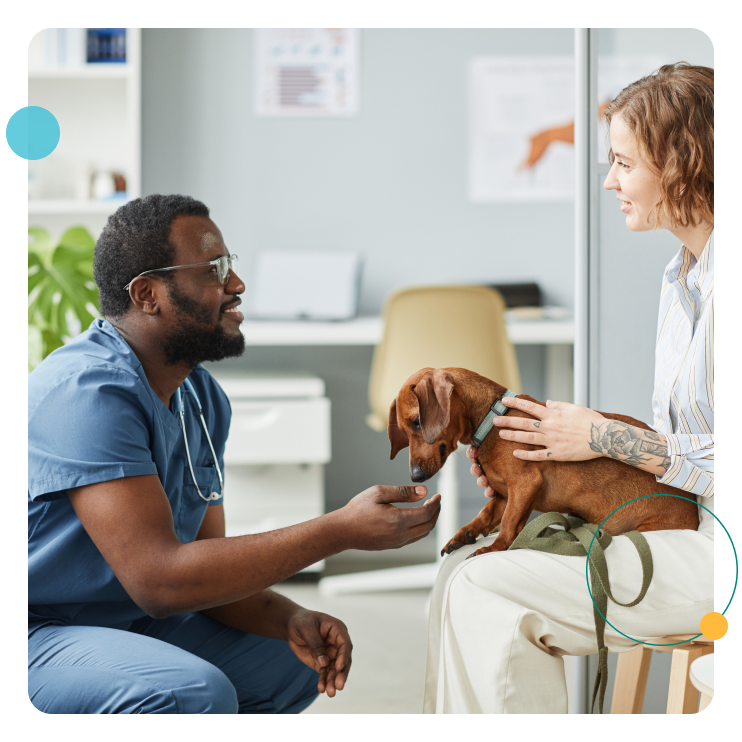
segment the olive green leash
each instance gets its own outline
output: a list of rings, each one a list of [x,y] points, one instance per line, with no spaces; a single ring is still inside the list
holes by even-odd
[[[625,607],[635,606],[643,599],[651,582],[653,571],[653,562],[648,542],[637,530],[621,534],[628,537],[637,549],[641,562],[643,577],[641,589],[636,599],[627,603],[618,602],[611,592],[604,550],[612,542],[612,537],[596,525],[587,523],[579,518],[553,512],[542,514],[526,525],[508,549],[531,549],[553,554],[569,556],[584,556],[589,553],[589,569],[599,660],[593,691],[591,710],[593,714],[596,695],[599,701],[599,713],[603,713],[603,705],[608,674],[607,658],[608,650],[604,643],[608,598],[618,605]],[[556,524],[562,525],[564,530],[552,528]]]

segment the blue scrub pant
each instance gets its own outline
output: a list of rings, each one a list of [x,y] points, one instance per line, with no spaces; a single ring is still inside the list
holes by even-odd
[[[42,625],[29,628],[29,697],[36,708],[46,713],[179,713],[300,713],[317,697],[318,674],[298,660],[286,642],[262,637],[227,627],[199,613],[189,613],[158,620],[147,617],[137,620],[126,630],[99,627]]]

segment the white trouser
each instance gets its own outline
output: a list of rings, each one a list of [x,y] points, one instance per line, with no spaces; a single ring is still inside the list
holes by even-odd
[[[586,583],[586,557],[562,556],[527,550],[486,554],[464,561],[469,553],[493,542],[493,536],[449,554],[443,561],[431,598],[424,704],[424,713],[566,713],[568,709],[563,655],[581,656],[597,652],[592,603]],[[653,580],[642,602],[633,608],[621,607],[609,600],[607,619],[623,633],[644,641],[671,634],[698,634],[701,617],[713,610],[713,517],[699,507],[701,522],[698,531],[675,530],[644,533],[652,553],[654,568]],[[619,602],[630,602],[638,595],[642,580],[638,552],[626,536],[615,537],[605,552],[613,595]],[[605,642],[611,652],[632,650],[637,644],[606,625]],[[712,500],[702,499],[702,504],[713,511]]]

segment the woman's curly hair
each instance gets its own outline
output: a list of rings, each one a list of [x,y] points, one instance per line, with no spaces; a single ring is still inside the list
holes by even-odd
[[[660,179],[661,198],[656,205],[656,229],[663,224],[694,227],[704,222],[714,223],[714,69],[680,62],[662,66],[658,70],[626,87],[607,107],[604,114],[609,125],[613,116],[619,115],[635,136],[641,156]],[[614,154],[609,150],[609,162],[613,166]]]

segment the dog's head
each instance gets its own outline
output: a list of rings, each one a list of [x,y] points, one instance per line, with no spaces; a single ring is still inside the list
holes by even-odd
[[[464,405],[455,393],[453,376],[444,369],[424,368],[412,375],[405,383],[389,409],[388,435],[391,445],[391,459],[395,458],[399,451],[410,446],[410,472],[413,482],[424,482],[439,471],[463,434],[464,422]]]

